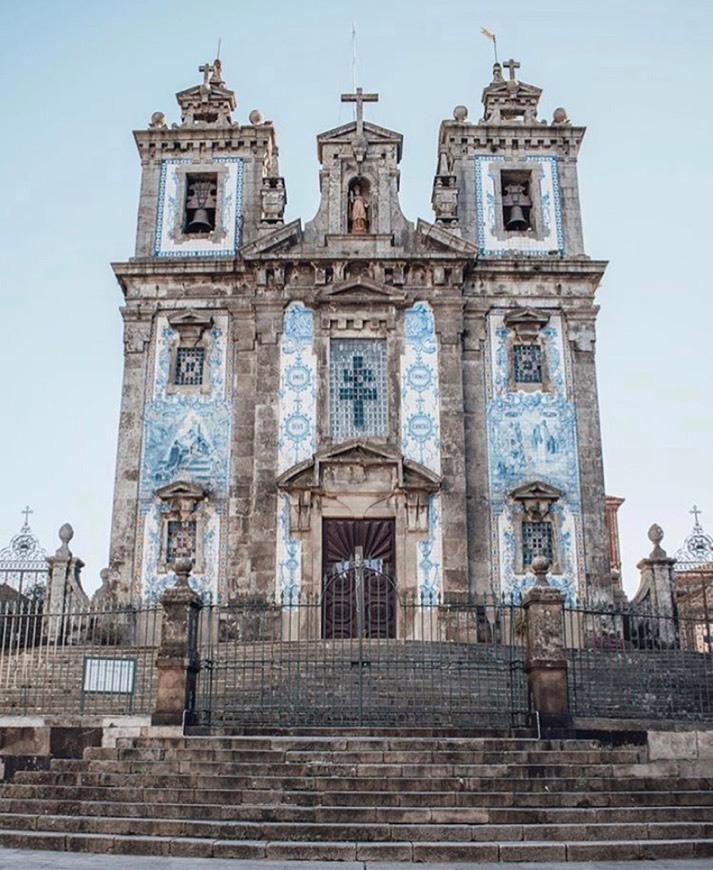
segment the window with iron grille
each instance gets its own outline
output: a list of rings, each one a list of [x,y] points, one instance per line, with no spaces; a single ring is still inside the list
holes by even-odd
[[[553,560],[553,531],[551,523],[542,521],[536,522],[524,521],[522,525],[523,566],[525,570],[529,569],[535,556],[545,556],[552,564]]]
[[[513,344],[514,379],[516,383],[542,383],[543,378],[542,367],[542,350],[539,345],[519,344]]]
[[[330,343],[330,430],[332,437],[342,440],[362,436],[387,436],[388,419],[386,352],[386,341],[381,339],[332,339]]]
[[[184,521],[176,520],[169,520],[167,524],[166,553],[166,561],[170,563],[180,558],[195,558],[197,533],[197,524],[195,520]]]
[[[175,376],[174,383],[180,386],[199,386],[203,384],[203,374],[205,354],[205,349],[200,347],[196,348],[190,347],[178,347],[176,354]]]

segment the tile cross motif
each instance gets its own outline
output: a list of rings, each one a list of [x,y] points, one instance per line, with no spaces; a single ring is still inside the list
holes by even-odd
[[[364,360],[362,356],[355,355],[352,359],[352,369],[343,369],[343,382],[349,386],[339,387],[339,400],[352,401],[353,421],[355,428],[364,428],[364,402],[377,400],[377,389],[366,385],[376,380],[373,370],[364,366]]]

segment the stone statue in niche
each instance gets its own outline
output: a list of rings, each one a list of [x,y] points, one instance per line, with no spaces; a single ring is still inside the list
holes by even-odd
[[[357,183],[351,187],[349,194],[349,232],[353,234],[367,234],[369,229],[368,213],[369,205],[365,197],[362,192],[361,184]]]

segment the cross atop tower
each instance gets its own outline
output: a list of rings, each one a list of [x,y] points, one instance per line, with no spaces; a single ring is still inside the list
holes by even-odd
[[[699,527],[699,521],[698,517],[703,511],[694,504],[693,508],[688,512],[694,515],[695,521],[695,528]]]
[[[502,64],[504,68],[508,69],[509,75],[509,79],[513,82],[516,78],[515,74],[517,69],[520,69],[521,64],[512,58]]]
[[[341,94],[341,102],[352,102],[356,103],[356,135],[360,140],[363,136],[363,102],[377,102],[379,98],[379,94],[364,94],[362,87],[357,87],[356,93],[348,94]]]
[[[25,506],[27,507],[22,511],[21,512],[24,516],[25,517],[24,526],[28,526],[29,524],[29,515],[33,513],[33,511],[29,506]]]

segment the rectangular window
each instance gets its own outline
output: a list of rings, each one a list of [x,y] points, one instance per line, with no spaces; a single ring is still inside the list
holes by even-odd
[[[535,522],[523,521],[522,526],[523,568],[529,570],[534,558],[540,555],[545,556],[552,564],[553,560],[553,530],[550,522]]]
[[[532,226],[531,215],[532,202],[530,191],[531,174],[528,170],[523,171],[503,170],[501,174],[501,189],[503,225],[506,231],[513,232],[530,230]]]
[[[182,386],[200,386],[203,382],[203,375],[205,352],[204,348],[200,348],[178,347],[176,353],[176,363],[174,384]]]
[[[207,234],[215,229],[217,200],[217,174],[202,173],[193,175],[189,174],[186,178],[186,193],[183,230],[187,234]]]
[[[196,549],[197,525],[195,519],[183,522],[179,520],[169,520],[167,524],[166,553],[166,561],[170,563],[180,558],[195,558]]]
[[[366,436],[386,436],[388,432],[387,371],[386,360],[386,341],[379,339],[332,339],[330,343],[330,430],[332,437],[342,440]]]
[[[538,345],[533,345],[515,344],[513,347],[514,379],[516,383],[542,383],[542,348]]]

